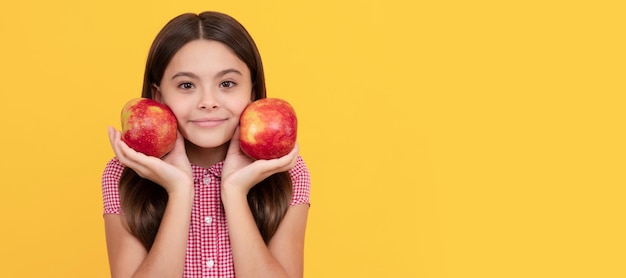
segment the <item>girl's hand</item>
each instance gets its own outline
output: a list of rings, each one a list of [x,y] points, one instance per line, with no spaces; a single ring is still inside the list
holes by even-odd
[[[299,147],[297,143],[289,154],[279,158],[268,160],[255,160],[249,157],[240,149],[239,128],[237,128],[231,140],[223,166],[222,173],[222,191],[227,191],[235,190],[242,194],[247,195],[248,191],[255,185],[271,175],[275,173],[287,171],[294,167],[297,161],[299,154]]]
[[[147,156],[134,150],[121,140],[121,132],[109,126],[108,132],[111,145],[116,156],[122,164],[134,170],[140,176],[150,180],[162,186],[169,194],[179,190],[185,190],[193,192],[193,175],[190,163],[186,154],[182,135],[178,132],[177,140],[173,149],[161,159],[155,157]]]

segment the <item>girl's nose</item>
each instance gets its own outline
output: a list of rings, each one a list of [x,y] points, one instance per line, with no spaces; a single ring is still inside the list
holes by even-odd
[[[217,109],[219,106],[217,99],[212,91],[205,91],[203,94],[199,104],[199,108],[202,109]]]

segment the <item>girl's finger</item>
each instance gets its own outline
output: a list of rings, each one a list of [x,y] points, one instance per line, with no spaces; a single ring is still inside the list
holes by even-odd
[[[112,127],[109,127],[108,130],[109,138],[111,146],[115,154],[118,159],[122,156],[122,154],[120,150],[118,142],[121,141],[121,137],[119,134],[119,132]]]
[[[239,142],[240,133],[239,126],[237,126],[234,132],[233,136],[230,141],[229,146],[227,153],[229,154],[234,153],[238,153],[240,150],[240,140]]]
[[[294,147],[290,153],[280,158],[279,159],[279,163],[283,166],[278,168],[280,172],[287,171],[293,168],[295,165],[299,156],[299,146],[297,142],[296,143]]]
[[[124,165],[134,170],[141,175],[146,172],[146,167],[143,166],[145,162],[144,155],[135,151],[131,148],[125,143],[121,139],[121,133],[112,127],[108,128],[110,142],[114,152],[119,161]]]
[[[161,158],[164,160],[169,162],[170,158],[170,157],[176,156],[178,154],[186,154],[184,143],[184,138],[180,132],[179,130],[177,133],[177,138],[175,142],[174,147],[171,151]]]
[[[253,162],[262,174],[264,176],[268,176],[274,173],[283,172],[287,171],[293,168],[297,161],[299,154],[299,146],[297,142],[291,152],[284,156],[279,158],[268,160],[257,160]]]

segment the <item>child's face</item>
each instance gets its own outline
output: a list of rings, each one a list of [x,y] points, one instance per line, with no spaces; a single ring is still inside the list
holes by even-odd
[[[195,145],[205,148],[212,148],[221,146],[230,140],[239,122],[240,115],[246,106],[251,102],[252,88],[250,72],[246,64],[242,61],[225,45],[217,41],[201,40],[194,40],[182,47],[173,57],[166,69],[160,84],[154,91],[154,98],[168,105],[177,117],[179,129],[184,137]]]

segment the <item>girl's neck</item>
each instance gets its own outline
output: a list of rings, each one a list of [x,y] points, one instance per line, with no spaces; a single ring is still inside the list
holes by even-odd
[[[189,160],[192,164],[206,168],[209,168],[213,165],[224,160],[225,159],[229,144],[229,142],[225,143],[224,145],[213,148],[203,148],[193,144],[188,141],[185,141],[185,146],[187,155]]]

